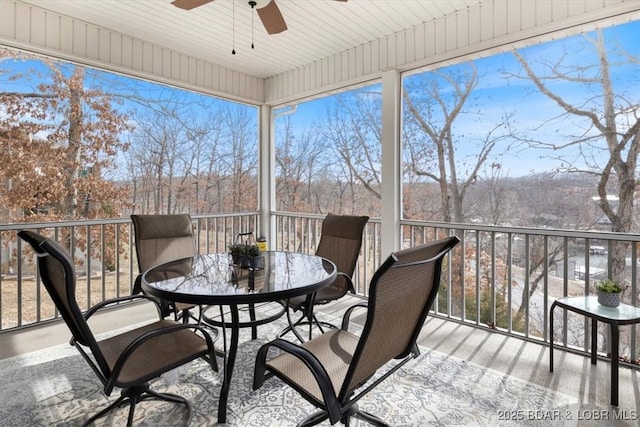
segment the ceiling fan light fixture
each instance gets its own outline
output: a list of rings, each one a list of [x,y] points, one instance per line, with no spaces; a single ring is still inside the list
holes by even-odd
[[[249,0],[248,3],[252,10],[252,43],[251,47],[254,48],[254,35],[253,10],[255,9],[260,19],[268,34],[278,34],[288,29],[283,16],[276,3],[276,0]],[[215,0],[174,0],[170,3],[176,7],[186,10],[190,10],[214,1]],[[232,18],[233,22],[233,39],[232,54],[235,54],[235,0],[232,0],[233,6]],[[342,2],[346,2],[349,0],[335,0]]]

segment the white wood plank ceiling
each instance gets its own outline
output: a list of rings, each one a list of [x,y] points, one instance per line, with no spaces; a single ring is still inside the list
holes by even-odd
[[[270,77],[323,59],[328,57],[476,5],[482,0],[350,0],[346,2],[329,0],[276,0],[288,27],[287,31],[272,35],[267,34],[257,14],[253,14],[247,0],[217,0],[188,11],[173,6],[169,0],[23,0],[26,3],[143,40],[259,78]],[[251,50],[252,38],[255,48]]]

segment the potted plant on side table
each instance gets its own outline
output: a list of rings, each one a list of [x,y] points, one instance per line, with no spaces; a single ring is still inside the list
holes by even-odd
[[[598,293],[598,302],[602,305],[608,307],[617,307],[620,303],[620,297],[623,289],[616,283],[612,279],[607,279],[596,283],[596,289]]]

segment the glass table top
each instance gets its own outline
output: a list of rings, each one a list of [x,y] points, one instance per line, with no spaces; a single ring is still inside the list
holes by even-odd
[[[621,321],[627,321],[640,320],[640,307],[622,303],[617,307],[609,307],[599,304],[597,295],[591,296],[581,296],[558,298],[556,301],[559,305],[572,307],[587,313],[590,313],[604,318]]]
[[[261,253],[260,268],[250,269],[233,265],[231,255],[227,253],[215,253],[186,258],[166,263],[151,269],[143,275],[143,288],[153,295],[182,302],[221,303],[227,300],[236,302],[266,300],[289,297],[308,293],[311,288],[318,288],[333,281],[336,274],[336,267],[332,262],[317,256],[299,253],[272,251]]]

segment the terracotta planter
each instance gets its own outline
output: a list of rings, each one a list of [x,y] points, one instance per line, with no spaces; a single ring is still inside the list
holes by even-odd
[[[598,302],[602,305],[608,307],[617,307],[620,303],[620,293],[616,293],[598,292]]]

